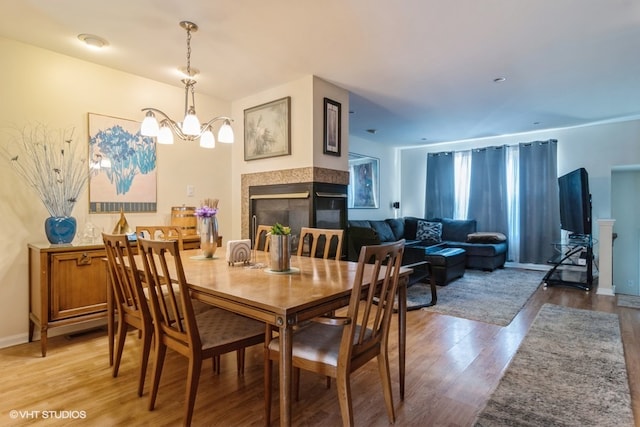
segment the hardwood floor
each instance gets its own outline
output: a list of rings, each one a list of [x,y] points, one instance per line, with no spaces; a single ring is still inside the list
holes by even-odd
[[[538,290],[508,327],[503,327],[416,310],[408,313],[406,396],[404,402],[399,402],[397,374],[392,376],[397,426],[470,426],[483,407],[517,349],[541,306],[546,302],[578,308],[619,313],[635,418],[640,421],[640,310],[616,307],[614,298],[567,288],[556,287]],[[168,353],[155,411],[148,411],[149,376],[142,399],[136,395],[139,343],[134,332],[128,338],[118,378],[113,378],[109,367],[106,331],[98,330],[73,337],[57,337],[50,339],[47,357],[41,358],[39,342],[16,346],[0,350],[0,368],[3,385],[0,403],[0,425],[135,425],[166,426],[181,425],[182,421],[187,360],[172,352]],[[245,375],[238,378],[236,371],[235,354],[223,356],[221,375],[212,374],[210,361],[206,362],[201,376],[192,425],[231,426],[264,426],[263,403],[262,347],[247,349]],[[325,378],[302,372],[300,400],[293,405],[293,423],[299,426],[339,426],[341,422],[335,388],[325,389]],[[355,373],[352,382],[356,426],[388,426],[376,365],[373,361]],[[397,372],[395,319],[392,334],[392,374]],[[272,425],[279,425],[277,392],[272,415]],[[10,417],[10,410],[22,411],[15,420]]]

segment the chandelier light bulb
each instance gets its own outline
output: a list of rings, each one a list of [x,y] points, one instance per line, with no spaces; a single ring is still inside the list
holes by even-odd
[[[185,135],[196,136],[200,135],[201,131],[200,127],[200,123],[193,109],[189,109],[183,121],[182,126],[182,131]]]
[[[141,134],[144,136],[148,136],[153,137],[158,135],[159,131],[159,126],[154,114],[152,111],[148,111],[146,114],[144,119],[141,125]]]
[[[157,140],[158,144],[164,144],[169,145],[174,143],[173,138],[173,134],[171,130],[168,126],[164,125],[159,129],[159,131],[157,136]]]
[[[218,133],[218,141],[222,143],[233,143],[234,141],[234,136],[233,129],[230,124],[229,120],[225,120],[224,124],[221,127]]]
[[[212,130],[211,132],[211,127],[208,127],[206,131],[204,132],[200,138],[200,147],[210,149],[215,148],[215,140]]]

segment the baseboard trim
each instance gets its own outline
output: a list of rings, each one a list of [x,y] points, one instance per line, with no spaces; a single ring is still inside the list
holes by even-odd
[[[5,337],[0,338],[0,348],[10,347],[28,342],[28,333],[22,333],[16,335]]]
[[[73,335],[82,332],[99,328],[104,328],[108,322],[103,318],[101,319],[96,319],[76,324],[61,326],[49,329],[47,336],[50,338],[63,335]],[[0,338],[0,348],[4,348],[22,344],[28,343],[28,332],[16,335]],[[40,332],[37,328],[34,332],[33,339],[32,341],[40,341]]]

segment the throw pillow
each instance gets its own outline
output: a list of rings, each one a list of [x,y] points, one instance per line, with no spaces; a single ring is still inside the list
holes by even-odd
[[[417,225],[416,239],[422,241],[426,241],[432,243],[442,243],[441,235],[442,237],[442,223],[438,222],[433,222],[418,220]]]
[[[471,233],[467,236],[467,243],[498,243],[503,242],[507,240],[506,236],[502,233],[496,232],[477,232]]]

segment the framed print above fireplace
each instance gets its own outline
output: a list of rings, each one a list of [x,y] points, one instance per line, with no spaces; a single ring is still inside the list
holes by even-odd
[[[244,110],[244,157],[245,161],[286,155],[291,155],[290,123],[291,97],[286,97],[280,99]]]
[[[341,104],[328,98],[324,98],[324,138],[323,153],[331,155],[340,156],[341,154]]]
[[[349,173],[348,200],[348,208],[379,208],[379,159],[373,157],[360,155],[353,153],[349,153]]]

